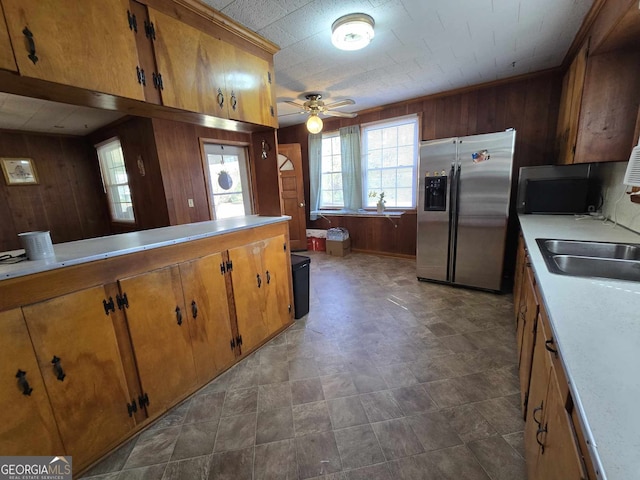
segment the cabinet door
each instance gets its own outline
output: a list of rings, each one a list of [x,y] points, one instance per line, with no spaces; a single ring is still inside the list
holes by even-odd
[[[221,271],[222,256],[218,253],[179,265],[184,296],[188,312],[187,316],[191,338],[194,359],[199,385],[202,385],[212,379],[216,374],[232,364],[236,358],[231,343],[233,336],[231,328],[227,294],[224,275]]]
[[[524,268],[526,264],[526,251],[523,239],[521,235],[519,238],[514,279],[514,289],[513,293],[514,311],[516,319],[516,325],[518,324],[518,320],[521,310],[522,303],[521,298],[523,289],[522,289],[524,277]]]
[[[0,7],[0,69],[15,71],[17,71],[17,67],[15,61],[5,20],[3,12]]]
[[[0,390],[0,452],[4,455],[60,455],[65,454],[58,432],[49,400],[33,349],[30,337],[20,308],[0,313],[0,376],[2,383]],[[28,384],[21,384],[17,376],[18,372],[24,372],[24,379]]]
[[[530,268],[526,268],[525,275],[525,283],[523,287],[525,290],[526,302],[522,332],[522,338],[520,355],[519,370],[521,398],[521,407],[524,416],[526,412],[527,398],[530,387],[530,380],[536,330],[536,322],[538,318],[538,304],[534,288],[533,272]]]
[[[275,116],[275,106],[272,99],[272,84],[269,80],[273,78],[268,61],[235,47],[229,46],[226,84],[231,100],[229,106],[229,117],[235,120],[269,126],[278,125]]]
[[[115,0],[107,2],[100,0],[84,0],[80,2],[64,2],[49,0],[1,0],[4,9],[20,75],[141,100],[145,99],[142,87],[138,82],[136,70],[138,60],[134,34],[130,28],[127,13],[129,5],[128,0]],[[141,23],[137,28],[144,28]]]
[[[127,404],[130,400],[111,317],[105,313],[103,302],[105,295],[103,287],[94,287],[22,308],[60,433],[67,454],[72,455],[76,466],[86,465],[127,435],[136,422],[128,415]]]
[[[290,279],[291,273],[287,260],[289,253],[286,247],[286,242],[284,234],[265,241],[266,243],[263,258],[263,267],[265,274],[267,284],[265,288],[266,302],[265,316],[270,335],[290,323],[291,319]]]
[[[229,250],[229,258],[233,265],[231,274],[238,331],[242,338],[242,352],[249,351],[258,345],[268,337],[270,331],[264,314],[265,308],[264,288],[266,288],[266,279],[262,269],[262,256],[265,243],[261,241]]]
[[[162,412],[193,391],[196,384],[196,377],[189,328],[186,323],[188,312],[185,310],[179,269],[176,265],[125,279],[119,280],[121,293],[127,297],[128,305],[126,314],[143,392],[149,396],[148,412],[151,417]]]
[[[228,119],[227,104],[229,100],[225,92],[225,82],[224,63],[227,44],[196,29],[174,18],[149,8],[149,18],[155,24],[156,37],[154,48],[158,72],[162,77],[163,86],[161,90],[163,105]]]

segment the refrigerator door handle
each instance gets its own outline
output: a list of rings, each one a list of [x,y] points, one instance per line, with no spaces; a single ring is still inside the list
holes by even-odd
[[[459,214],[458,210],[460,195],[460,187],[461,163],[458,163],[452,182],[452,193],[450,230],[449,260],[450,260],[448,268],[449,271],[448,276],[450,282],[455,282],[455,273],[457,249],[458,219]]]

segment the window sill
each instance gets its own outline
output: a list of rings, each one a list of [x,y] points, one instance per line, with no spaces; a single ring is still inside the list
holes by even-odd
[[[318,217],[333,216],[341,216],[364,217],[388,217],[399,218],[408,211],[402,210],[386,210],[380,214],[375,210],[360,210],[356,211],[334,210],[321,210],[317,211],[311,212],[311,215],[317,215]]]

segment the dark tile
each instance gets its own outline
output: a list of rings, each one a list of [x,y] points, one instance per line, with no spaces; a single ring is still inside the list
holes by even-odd
[[[402,363],[392,365],[379,367],[382,376],[389,388],[403,387],[413,385],[419,383],[409,367],[410,364]]]
[[[423,447],[425,451],[429,451],[454,446],[462,443],[455,431],[449,424],[445,416],[439,412],[431,412],[407,418],[407,420]]]
[[[456,384],[453,379],[446,379],[432,382],[424,384],[425,389],[430,396],[440,408],[446,408],[456,406],[467,403],[466,397],[459,391]]]
[[[495,435],[497,432],[472,404],[467,404],[440,411],[447,419],[451,426],[465,443]]]
[[[227,452],[219,454],[214,454],[211,458],[209,480],[252,480],[254,456],[254,447],[245,448],[245,449]]]
[[[118,471],[122,469],[135,446],[137,438],[133,438],[120,447],[99,463],[84,474],[87,477],[95,476]]]
[[[422,445],[411,428],[409,422],[404,419],[395,419],[372,424],[373,429],[377,437],[384,454],[387,460],[391,460],[406,456],[415,455],[424,452]]]
[[[175,446],[171,459],[172,461],[206,455],[210,455],[213,451],[216,437],[218,422],[203,422],[185,425],[183,426]]]
[[[453,336],[442,337],[441,340],[444,345],[451,350],[456,353],[472,351],[478,349],[478,347],[466,337],[462,335],[451,335]]]
[[[423,385],[415,385],[413,386],[400,388],[391,391],[394,398],[404,414],[407,416],[428,411],[436,410],[438,407],[428,394]]]
[[[349,471],[344,473],[345,480],[392,480],[386,463],[381,463],[381,464],[369,466]]]
[[[347,397],[339,398],[327,401],[329,412],[333,429],[338,429],[368,423],[368,419],[363,407],[358,396]]]
[[[233,375],[229,381],[228,390],[242,389],[259,385],[259,370],[242,362],[233,368]]]
[[[488,400],[474,404],[477,409],[500,434],[506,434],[521,431],[525,428],[520,407],[520,393],[517,394]]]
[[[128,470],[123,470],[117,478],[119,480],[161,480],[164,474],[167,464],[152,465],[145,467],[136,468]]]
[[[325,400],[348,396],[356,395],[357,391],[349,373],[340,373],[342,374],[337,374],[320,377],[323,388]]]
[[[525,456],[524,432],[522,430],[521,432],[517,432],[505,435],[502,436],[508,444],[518,453],[524,458]]]
[[[312,434],[295,438],[298,466],[298,478],[303,479],[315,477],[341,471],[342,467],[338,450],[333,432],[323,432],[325,433]]]
[[[319,373],[317,367],[313,358],[297,358],[289,361],[289,380],[297,380],[305,378],[310,378],[319,376]]]
[[[474,456],[464,444],[458,446],[432,451],[416,457],[416,460],[423,470],[431,472],[434,480],[490,480],[485,471]],[[523,477],[514,477],[510,480],[527,480]]]
[[[297,405],[293,405],[293,417],[295,436],[301,436],[313,433],[318,433],[331,430],[332,426],[326,401]]]
[[[152,430],[144,432],[138,439],[134,448],[127,460],[125,464],[126,469],[167,462],[170,458],[181,429],[179,426],[175,426],[160,430]]]
[[[496,436],[485,439],[469,443],[468,446],[485,470],[493,480],[526,480],[527,477],[524,459],[500,436]]]
[[[257,412],[258,387],[251,387],[251,388],[234,390],[227,392],[224,401],[222,412],[223,417]]]
[[[305,379],[291,382],[292,401],[294,405],[319,401],[324,400],[324,395],[322,385],[320,379],[316,377],[316,378]]]
[[[387,385],[382,376],[376,368],[372,367],[374,371],[362,373],[362,371],[352,372],[352,380],[359,394],[384,390],[388,388]]]
[[[181,404],[173,408],[153,423],[148,430],[153,430],[167,428],[173,426],[182,425],[184,422],[191,405],[192,398],[189,398],[181,403]]]
[[[218,432],[215,445],[214,452],[221,452],[229,450],[235,450],[248,447],[254,445],[256,433],[256,414],[247,414],[238,416],[221,418],[218,428]]]
[[[286,407],[290,407],[292,403],[291,389],[289,381],[284,383],[265,385],[260,385],[258,392],[258,411],[264,411]]]
[[[387,467],[390,473],[391,478],[395,480],[443,480],[442,475],[429,465],[425,466],[426,462],[424,458],[425,454],[421,454],[410,457],[405,457],[394,460],[387,463]],[[463,477],[455,480],[462,480]]]
[[[285,382],[289,380],[289,371],[288,364],[283,362],[274,362],[272,363],[263,363],[259,365],[258,382],[261,385],[268,384]]]
[[[490,370],[479,373],[456,378],[452,380],[457,389],[467,402],[477,402],[489,399],[513,394],[519,392],[519,382],[517,378],[511,374],[510,369],[506,369]]]
[[[403,414],[398,404],[392,394],[389,390],[378,392],[376,392],[365,394],[359,396],[361,403],[370,422],[377,422],[402,417]]]
[[[216,421],[220,418],[225,396],[225,392],[219,392],[215,393],[205,394],[193,396],[189,410],[185,419],[185,423],[205,422]]]
[[[258,413],[256,432],[256,444],[262,444],[292,438],[294,435],[293,426],[292,409],[289,405],[288,407],[281,408],[264,411]]]
[[[254,480],[281,480],[279,479],[293,480],[297,478],[297,466],[295,444],[294,440],[283,440],[285,441],[276,442],[255,446]]]
[[[273,339],[268,345],[261,349],[260,353],[260,363],[263,364],[284,363],[288,365],[287,350],[285,346],[273,346]]]
[[[339,451],[343,469],[352,469],[384,462],[385,458],[380,447],[377,439],[370,425],[368,424],[334,431],[337,446]]]
[[[454,335],[458,332],[447,323],[434,323],[429,325],[428,326],[429,330],[437,337],[441,337],[445,336]]]
[[[168,463],[164,472],[162,479],[165,480],[181,480],[187,478],[191,480],[208,480],[209,476],[209,470],[210,456],[203,456],[199,457]]]

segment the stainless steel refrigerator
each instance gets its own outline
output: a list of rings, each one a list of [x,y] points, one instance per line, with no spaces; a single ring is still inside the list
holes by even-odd
[[[512,165],[515,141],[515,130],[509,130],[504,132],[421,142],[418,182],[417,229],[417,277],[421,280],[428,280],[496,291],[501,289],[511,186]]]

